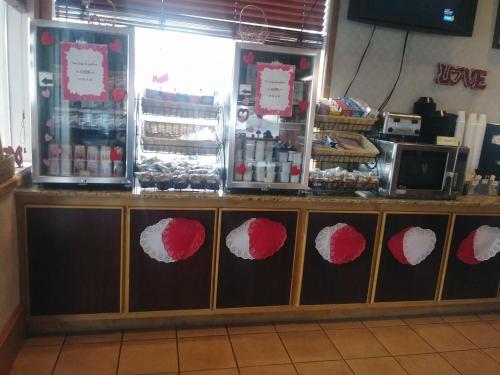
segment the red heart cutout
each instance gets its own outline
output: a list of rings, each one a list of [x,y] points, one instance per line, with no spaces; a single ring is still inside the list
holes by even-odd
[[[300,175],[301,170],[300,169],[297,165],[292,165],[290,174],[293,176],[297,176]]]
[[[244,174],[246,170],[246,168],[244,164],[242,163],[236,167],[235,168],[235,173],[242,174]]]
[[[286,229],[284,225],[266,218],[256,218],[250,225],[248,229],[249,242],[249,250],[254,259],[265,259],[276,253],[283,245],[287,237]]]
[[[249,65],[254,63],[255,57],[254,55],[251,51],[249,52],[243,56],[243,61]]]
[[[42,32],[40,40],[42,45],[45,46],[51,45],[54,44],[54,39],[50,34],[49,32],[45,31],[43,32]]]
[[[112,149],[110,153],[110,160],[113,161],[118,161],[122,160],[121,147],[116,147]]]
[[[162,233],[162,240],[165,250],[171,258],[176,261],[186,259],[195,254],[201,247],[205,240],[205,228],[199,221],[181,218],[174,218],[167,226]]]
[[[125,97],[126,96],[126,92],[125,90],[113,89],[112,91],[112,95],[115,102],[117,102],[122,101]]]
[[[299,62],[299,70],[306,70],[310,68],[310,63],[307,58],[303,57],[302,57]]]
[[[350,225],[345,225],[336,231],[333,235],[330,242],[330,256],[333,264],[343,264],[348,263],[359,257],[365,249],[366,245],[366,241],[363,235]]]
[[[169,79],[169,75],[167,74],[165,74],[160,76],[154,75],[153,78],[153,82],[158,83],[166,83]]]
[[[300,112],[304,112],[308,109],[309,105],[309,102],[305,100],[298,102],[298,105]]]
[[[110,50],[117,53],[122,52],[122,43],[120,39],[115,39],[115,41],[109,44],[109,46]]]

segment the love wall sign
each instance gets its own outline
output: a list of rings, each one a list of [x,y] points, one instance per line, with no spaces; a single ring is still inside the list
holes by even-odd
[[[461,81],[463,82],[464,86],[476,90],[482,90],[487,87],[486,80],[487,72],[486,70],[454,66],[450,64],[438,63],[438,72],[435,81],[437,84],[453,86],[457,84]]]

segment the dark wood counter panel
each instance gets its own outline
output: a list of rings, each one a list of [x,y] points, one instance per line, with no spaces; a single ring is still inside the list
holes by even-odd
[[[451,312],[500,311],[500,197],[461,197],[454,201],[395,200],[380,198],[227,194],[183,192],[144,192],[137,194],[126,191],[52,189],[37,187],[24,187],[16,189],[23,299],[29,313],[28,324],[32,332],[166,326],[181,324],[222,323],[335,317],[346,318]]]

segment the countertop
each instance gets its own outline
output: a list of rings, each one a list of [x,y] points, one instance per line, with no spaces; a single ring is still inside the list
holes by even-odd
[[[324,203],[360,206],[364,204],[377,205],[387,205],[450,207],[456,206],[465,207],[480,207],[497,208],[500,214],[500,196],[461,196],[454,200],[418,200],[390,199],[377,196],[368,198],[356,196],[324,196],[308,195],[304,196],[263,194],[246,194],[238,193],[179,191],[152,191],[144,190],[128,191],[78,188],[80,189],[51,188],[33,185],[16,188],[16,195],[26,197],[70,198],[139,200],[198,201],[210,201],[216,205],[226,202],[258,202],[262,203],[269,202],[290,203],[315,203],[320,204]]]

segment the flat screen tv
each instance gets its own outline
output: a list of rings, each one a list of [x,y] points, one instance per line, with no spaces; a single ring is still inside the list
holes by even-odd
[[[348,14],[348,19],[361,22],[415,31],[463,36],[472,36],[477,5],[477,0],[350,0]]]

